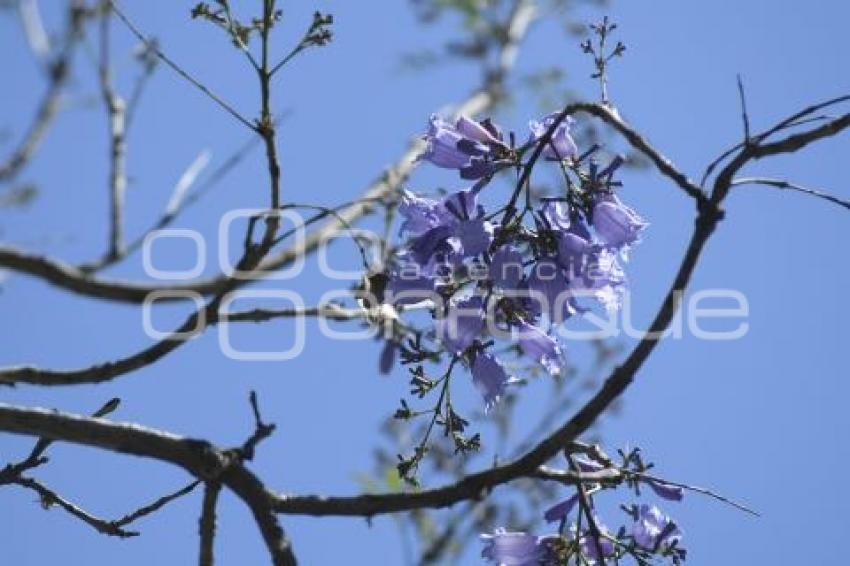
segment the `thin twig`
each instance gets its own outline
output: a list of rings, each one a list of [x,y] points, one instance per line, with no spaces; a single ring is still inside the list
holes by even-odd
[[[697,486],[677,482],[666,479],[662,479],[645,473],[629,472],[630,474],[645,480],[661,483],[680,488],[707,496],[729,505],[735,508],[757,517],[762,516],[758,512],[748,507],[729,498],[719,494],[711,490]]]
[[[235,108],[196,79],[176,63],[161,50],[154,41],[147,37],[125,14],[119,7],[115,0],[106,0],[110,5],[115,13],[128,28],[135,37],[140,41],[168,66],[211,99],[227,112],[241,123],[250,129],[256,131],[256,126],[238,112]]]
[[[249,403],[251,407],[255,425],[255,429],[251,436],[247,439],[239,449],[239,456],[244,461],[251,461],[254,456],[256,447],[264,440],[272,435],[276,429],[276,425],[272,423],[265,423],[262,419],[259,408],[256,392],[252,390],[249,396]]]
[[[199,484],[201,480],[196,480],[174,492],[161,497],[151,503],[140,508],[128,514],[123,517],[112,522],[116,526],[121,527],[134,522],[139,519],[157,511],[169,503],[192,492]]]
[[[277,210],[280,206],[280,166],[277,153],[275,124],[272,116],[271,105],[271,72],[269,66],[269,37],[273,24],[274,0],[263,0],[263,24],[261,30],[261,61],[258,73],[261,95],[261,111],[260,120],[255,129],[261,136],[265,144],[269,172],[271,197],[270,209]]]
[[[732,186],[749,185],[760,185],[769,186],[781,189],[787,189],[805,194],[828,201],[848,209],[850,209],[850,200],[843,199],[822,191],[808,188],[782,179],[755,177],[743,177],[732,181]]]
[[[140,60],[142,71],[136,80],[126,105],[125,131],[129,132],[133,123],[144,93],[154,72],[157,67],[156,63],[158,59],[154,59],[149,56],[150,53],[148,45],[143,45],[143,51],[137,56]]]
[[[237,32],[234,25],[234,19],[230,7],[230,2],[227,0],[221,0],[220,3],[223,6],[227,23],[227,29],[234,43],[245,55],[251,66],[257,71],[259,71],[260,67],[250,50],[249,46],[245,44],[240,36]]]
[[[601,544],[600,539],[602,535],[595,518],[591,500],[585,487],[583,482],[579,481],[576,485],[580,508],[580,512],[583,512],[588,522],[588,525],[598,559],[603,566],[606,566],[605,556]],[[579,469],[569,451],[564,451],[571,469],[574,473],[578,473]],[[581,532],[576,533],[577,540],[581,540]],[[579,544],[578,552],[581,553],[581,548]]]
[[[36,492],[46,508],[55,504],[75,517],[81,520],[102,534],[124,538],[134,537],[140,534],[135,531],[127,531],[106,520],[96,517],[64,498],[54,491],[35,479],[22,476],[11,482]]]
[[[741,75],[737,74],[737,84],[740,102],[743,127],[744,131],[744,143],[749,144],[751,139],[749,118],[744,87]]]

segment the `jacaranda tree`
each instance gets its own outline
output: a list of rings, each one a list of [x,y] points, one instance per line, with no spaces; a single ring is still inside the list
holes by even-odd
[[[728,196],[745,184],[796,191],[850,209],[843,199],[778,177],[749,174],[748,166],[799,152],[850,127],[849,95],[813,103],[760,129],[751,124],[744,79],[737,81],[741,128],[734,144],[708,156],[704,172],[696,177],[679,168],[628,116],[628,93],[614,93],[608,82],[627,54],[628,33],[606,16],[585,27],[576,12],[598,2],[570,0],[415,0],[412,7],[421,28],[439,38],[431,48],[403,58],[406,73],[449,62],[465,66],[479,83],[465,100],[444,107],[448,85],[432,84],[433,112],[411,136],[410,147],[357,198],[345,187],[324,190],[286,185],[287,155],[318,168],[335,166],[338,156],[360,150],[361,131],[326,131],[320,148],[300,141],[299,125],[290,127],[282,76],[308,84],[326,48],[345,48],[345,24],[318,10],[307,23],[290,19],[284,0],[208,1],[191,6],[162,2],[158,9],[179,12],[186,26],[201,26],[243,63],[250,79],[237,79],[256,107],[233,102],[211,80],[184,63],[137,20],[131,0],[73,0],[50,2],[50,11],[65,18],[54,31],[40,14],[49,2],[23,0],[0,3],[24,30],[20,53],[3,53],[2,62],[33,56],[46,82],[27,129],[15,134],[0,156],[0,205],[21,208],[53,191],[28,180],[53,164],[38,157],[58,120],[71,111],[65,93],[84,83],[98,95],[86,104],[107,144],[105,245],[87,261],[74,262],[31,249],[12,234],[0,246],[4,278],[50,284],[43,294],[68,293],[86,298],[85,303],[132,310],[150,338],[141,348],[72,368],[18,363],[0,369],[3,390],[27,391],[34,405],[0,403],[0,431],[34,439],[23,455],[4,449],[0,486],[31,491],[45,508],[56,508],[105,536],[135,537],[134,523],[200,491],[198,563],[213,564],[216,536],[220,495],[230,493],[248,508],[273,565],[296,564],[299,540],[286,532],[289,516],[371,518],[392,513],[420,563],[441,563],[480,553],[481,560],[499,564],[679,564],[701,552],[683,534],[701,526],[679,524],[675,509],[696,497],[714,498],[736,513],[758,514],[728,495],[665,476],[641,448],[608,446],[599,416],[615,408],[677,318],[683,299],[706,246],[723,223]],[[247,389],[238,406],[251,416],[253,428],[238,444],[223,446],[201,432],[216,419],[199,419],[190,436],[155,428],[144,416],[151,407],[134,407],[132,422],[119,417],[133,396],[105,398],[85,416],[61,406],[65,393],[85,385],[105,387],[139,373],[137,386],[169,395],[162,381],[144,382],[145,370],[180,352],[189,359],[197,338],[218,332],[221,356],[238,361],[246,374],[257,360],[278,364],[283,372],[300,352],[248,351],[231,343],[231,327],[282,320],[317,323],[330,356],[340,327],[353,327],[376,360],[374,366],[347,368],[356,374],[404,376],[410,392],[379,416],[387,419],[374,444],[374,470],[359,475],[362,494],[341,495],[289,493],[285,478],[255,471],[254,460],[270,456],[264,443],[277,429],[264,415],[275,400]],[[156,94],[154,76],[179,84],[246,138],[234,153],[208,172],[211,155],[203,150],[185,169],[168,195],[127,193],[143,172],[133,170],[132,144],[156,143],[131,138],[148,105],[170,103]],[[688,202],[694,226],[653,318],[629,348],[603,331],[630,302],[629,270],[657,221],[636,208],[622,176],[631,169],[673,188],[668,198]],[[116,519],[103,518],[39,477],[42,470],[63,466],[61,457],[47,463],[58,444],[79,445],[177,467],[189,476],[183,484],[142,504],[118,502],[135,509]],[[563,88],[564,70],[544,65],[528,69],[523,81],[512,80],[517,60],[532,23],[549,19],[568,31],[547,39],[583,54],[598,97],[585,101]],[[338,240],[333,250],[356,261],[355,278],[313,304],[294,291],[285,274]],[[245,186],[232,170],[247,166],[264,172],[263,199],[222,215],[219,234],[191,230],[185,213],[203,209],[218,185]],[[187,238],[220,258],[217,273],[155,269],[153,257],[167,238]],[[597,358],[582,378],[575,328],[589,322],[599,326],[589,341]],[[545,388],[550,407],[529,415],[516,408],[529,386]],[[134,200],[161,211],[141,229],[130,205]],[[104,273],[123,265],[143,265],[146,277],[120,279]],[[154,329],[153,316],[165,309],[182,317],[166,331]],[[437,184],[411,184],[412,172],[429,168]],[[133,85],[125,90],[114,72],[132,67]],[[382,6],[365,4],[381,34]],[[314,419],[336,422],[317,398]],[[130,56],[115,47],[117,36],[136,45]],[[396,125],[364,120],[363,129],[393,130]],[[537,105],[518,103],[520,89],[539,99]],[[326,276],[322,260],[302,277]],[[523,441],[510,434],[518,421],[528,434]],[[269,301],[253,308],[236,308],[245,299]],[[573,386],[581,382],[590,392],[580,397]],[[311,58],[311,71],[293,64]]]

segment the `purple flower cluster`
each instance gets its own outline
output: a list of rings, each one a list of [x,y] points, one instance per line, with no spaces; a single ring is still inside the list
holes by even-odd
[[[562,534],[552,534],[540,537],[522,532],[512,532],[497,528],[492,534],[481,535],[484,546],[482,557],[491,562],[504,566],[533,566],[563,564],[562,549],[572,543],[571,553],[580,552],[584,563],[591,565],[629,553],[644,558],[653,555],[670,558],[675,564],[684,561],[687,553],[681,546],[682,534],[674,522],[657,507],[643,504],[635,510],[636,517],[630,529],[624,527],[615,532],[610,531],[594,514],[594,523],[599,531],[598,539],[589,528],[584,528],[579,532],[576,525]],[[570,509],[559,509],[558,513],[551,513],[555,508],[547,512],[546,518],[550,522],[566,522],[568,511],[576,505],[577,499],[572,498],[556,506],[560,508],[569,503]]]
[[[635,556],[639,563],[648,563],[648,559],[653,556],[670,559],[675,565],[684,562],[687,552],[681,545],[683,536],[676,523],[656,506],[645,504],[624,507],[632,522],[631,526],[623,526],[616,531],[611,531],[601,520],[593,509],[579,508],[576,521],[570,527],[568,520],[574,509],[581,506],[581,496],[577,493],[544,511],[544,518],[547,523],[560,525],[559,532],[539,537],[531,534],[497,529],[491,534],[481,535],[485,546],[481,556],[491,562],[503,565],[551,565],[567,563],[566,558],[580,552],[582,558],[580,562],[592,565],[611,559],[620,559],[627,555]],[[661,498],[679,501],[683,498],[682,489],[658,480],[646,481]],[[592,461],[575,458],[578,469],[585,473],[602,471],[605,467]],[[588,516],[593,520],[593,529],[589,524]]]
[[[554,113],[530,124],[528,141],[519,147],[506,143],[501,129],[488,120],[479,122],[463,116],[453,124],[434,116],[424,137],[426,148],[420,158],[440,167],[458,170],[461,178],[478,180],[472,187],[436,199],[402,191],[398,210],[403,221],[399,232],[408,239],[391,260],[383,300],[398,307],[426,302],[435,317],[433,336],[450,353],[470,369],[475,387],[480,391],[488,408],[497,402],[512,378],[494,352],[493,345],[502,339],[518,345],[523,354],[553,376],[564,371],[564,351],[552,331],[571,316],[585,312],[594,301],[610,309],[618,308],[626,282],[622,266],[627,250],[638,241],[647,223],[615,195],[613,176],[623,159],[617,158],[601,169],[593,158],[595,148],[581,156],[569,132],[572,120]],[[482,203],[482,193],[500,169],[511,168],[529,172],[537,160],[559,163],[567,183],[562,194],[533,203],[530,194],[520,215],[511,210],[521,192],[531,190],[517,184],[511,204],[489,214]]]

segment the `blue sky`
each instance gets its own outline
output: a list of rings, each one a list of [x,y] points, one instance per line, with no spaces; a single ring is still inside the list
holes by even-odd
[[[684,527],[692,565],[836,563],[847,519],[841,483],[850,455],[842,434],[849,426],[844,402],[850,390],[839,364],[846,339],[848,270],[845,245],[846,211],[800,195],[747,186],[729,197],[726,218],[705,252],[691,289],[739,289],[750,300],[749,334],[734,342],[708,342],[689,337],[664,342],[639,374],[618,417],[605,418],[602,431],[609,447],[638,443],[670,478],[711,487],[762,512],[758,520],[696,495],[669,509]],[[850,92],[842,37],[850,8],[838,0],[800,4],[789,0],[697,3],[660,0],[651,3],[615,2],[608,10],[629,50],[613,71],[610,94],[624,116],[692,176],[741,135],[735,73],[745,80],[753,128],[762,128],[807,104]],[[104,386],[3,391],[4,401],[88,412],[113,395],[125,399],[117,418],[235,445],[251,431],[246,391],[256,388],[268,420],[278,423],[278,433],[262,447],[255,468],[275,489],[301,493],[355,493],[354,473],[369,470],[378,424],[408,388],[400,368],[389,380],[376,377],[377,344],[324,340],[310,323],[305,354],[289,362],[248,363],[229,360],[220,353],[214,330],[156,364]],[[387,3],[379,15],[351,2],[284,5],[286,21],[277,46],[283,53],[316,8],[335,13],[336,40],[330,47],[303,56],[282,73],[276,85],[275,108],[290,111],[280,132],[284,199],[330,204],[352,199],[394,158],[435,109],[465,96],[478,78],[472,67],[455,63],[420,74],[399,71],[399,54],[439,43],[451,33],[451,25],[419,28],[405,2]],[[27,211],[0,210],[0,238],[74,262],[98,257],[106,241],[106,123],[91,82],[93,65],[83,52],[71,102],[21,181],[37,181],[42,195]],[[31,362],[50,367],[76,367],[130,353],[147,344],[138,307],[85,300],[20,276],[11,276],[0,294],[0,364]],[[128,234],[137,234],[164,207],[176,178],[203,148],[220,161],[247,138],[242,127],[163,67],[156,73],[129,142]],[[189,563],[196,560],[198,493],[139,525],[144,536],[128,541],[107,539],[58,511],[44,512],[28,492],[0,489],[0,563],[42,565],[62,561],[97,564]],[[58,444],[38,477],[99,515],[115,517],[187,481],[183,472],[152,462]],[[622,196],[653,224],[628,266],[636,325],[647,325],[668,287],[692,225],[692,204],[658,174],[629,172]],[[259,99],[251,72],[219,33],[187,19],[192,2],[123,2],[138,25],[159,37],[166,52],[247,114],[254,114]],[[284,518],[283,522],[304,564],[402,562],[402,552],[392,520]],[[15,19],[0,16],[0,59],[7,79],[0,94],[0,128],[19,135],[42,89]],[[265,205],[267,188],[262,157],[257,152],[177,225],[213,235],[220,216],[230,209]],[[756,164],[749,172],[782,177],[847,196],[845,163],[850,146],[846,138],[826,141],[803,154]],[[519,60],[520,72],[545,62],[563,65],[573,89],[590,99],[597,94],[585,59],[552,21],[538,22]],[[221,564],[261,564],[266,555],[248,514],[231,496],[224,496],[217,550]],[[233,340],[243,345],[281,344],[292,332],[286,322],[238,329]],[[115,26],[118,85],[126,93],[136,71],[125,54],[133,43],[123,27]],[[523,96],[499,115],[502,123],[518,130],[539,110]],[[304,277],[286,284],[312,302],[328,285],[309,262]],[[415,188],[454,187],[457,181],[449,172],[422,171],[410,181]],[[7,460],[24,454],[32,440],[2,436],[0,454]],[[142,278],[141,257],[136,255],[108,275]],[[525,412],[541,407],[545,388],[532,385],[523,392]],[[185,247],[163,257],[163,266],[185,267]],[[179,309],[167,309],[155,323],[165,329],[180,317]],[[51,2],[43,2],[48,21],[59,21]],[[341,244],[333,257],[342,263],[349,254]],[[210,248],[208,273],[215,272],[215,249]],[[583,10],[581,19],[595,19],[600,13]]]

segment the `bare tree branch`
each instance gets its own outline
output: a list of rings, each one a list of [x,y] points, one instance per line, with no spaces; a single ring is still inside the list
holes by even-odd
[[[251,510],[275,566],[292,565],[296,562],[289,543],[272,509],[272,498],[259,479],[243,465],[237,453],[216,447],[207,441],[183,437],[133,424],[116,423],[105,420],[34,408],[22,408],[0,403],[0,430],[107,449],[115,452],[151,458],[179,466],[203,481],[218,481],[236,494]]]
[[[36,492],[40,497],[42,505],[47,508],[53,505],[57,505],[70,514],[86,523],[102,534],[124,538],[139,536],[139,531],[130,531],[123,529],[123,527],[145,516],[152,514],[171,502],[191,492],[200,482],[194,481],[177,491],[161,497],[153,502],[116,520],[108,520],[96,517],[63,497],[39,481],[25,476],[19,476],[5,483],[23,487]]]
[[[50,438],[42,437],[36,443],[27,458],[15,464],[7,464],[0,472],[0,485],[18,485],[38,493],[45,508],[55,504],[88,524],[100,532],[112,536],[125,538],[139,535],[134,531],[126,531],[121,528],[156,511],[172,501],[191,492],[199,482],[195,481],[180,489],[134,511],[117,520],[109,521],[98,518],[69,501],[37,480],[23,476],[24,472],[48,462],[44,454],[54,440]],[[100,418],[117,410],[121,400],[113,397],[92,414],[92,418]]]
[[[216,510],[218,498],[221,488],[221,484],[217,482],[207,482],[205,485],[202,507],[202,513],[199,522],[200,548],[199,555],[199,566],[213,566],[214,562],[214,542],[216,527]]]
[[[26,135],[19,145],[6,160],[0,163],[0,182],[12,180],[26,164],[37,150],[59,110],[61,95],[69,76],[69,69],[82,32],[85,18],[84,6],[80,0],[75,0],[70,6],[63,45],[59,54],[49,67],[48,87],[38,107],[34,118]]]
[[[185,288],[179,285],[155,284],[114,280],[92,276],[82,269],[68,263],[42,255],[23,252],[12,246],[0,245],[0,266],[10,270],[39,278],[53,285],[80,295],[106,300],[135,303],[142,303],[149,294],[159,290]],[[213,290],[207,287],[202,290],[208,294]]]
[[[96,517],[63,497],[40,482],[32,478],[21,476],[9,482],[31,490],[39,495],[42,504],[46,509],[53,505],[57,505],[70,514],[84,522],[102,534],[124,538],[134,537],[140,534],[136,531],[128,531],[121,528],[110,521]]]
[[[110,146],[109,160],[110,166],[109,174],[110,216],[110,229],[107,252],[109,257],[119,257],[123,252],[123,214],[127,181],[125,166],[126,151],[125,126],[125,102],[116,92],[112,83],[110,64],[110,33],[111,13],[109,0],[101,0],[100,45],[98,71],[101,93],[108,117]]]
[[[833,119],[832,117],[823,115],[811,117],[811,115],[824,109],[850,101],[850,95],[844,95],[819,103],[811,105],[781,121],[769,129],[752,137],[751,141],[762,142],[781,131],[807,124],[811,121],[821,121]],[[745,146],[747,142],[740,142],[722,153],[706,167],[699,185],[704,187],[708,179],[720,164]]]

